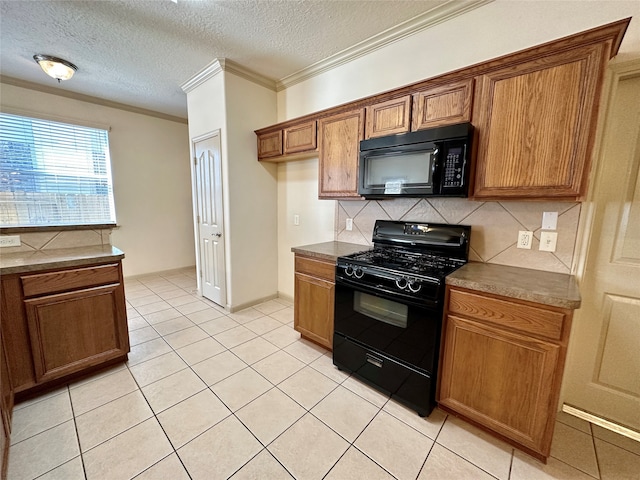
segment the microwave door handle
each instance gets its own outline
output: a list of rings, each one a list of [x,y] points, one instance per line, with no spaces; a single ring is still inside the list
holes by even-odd
[[[432,185],[431,187],[433,193],[440,193],[440,189],[439,174],[438,169],[439,171],[439,161],[438,157],[439,153],[439,149],[440,148],[436,147],[433,152],[432,157],[433,155],[432,170],[431,181]]]

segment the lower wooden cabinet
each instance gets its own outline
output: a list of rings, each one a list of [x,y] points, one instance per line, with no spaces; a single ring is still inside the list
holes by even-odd
[[[441,407],[495,434],[543,461],[549,456],[572,315],[572,311],[448,286],[442,343],[438,401]]]
[[[308,257],[301,256],[297,254],[295,258],[294,312],[294,329],[307,339],[331,349],[333,344],[334,310],[335,276],[335,263]]]
[[[6,477],[8,461],[8,454],[10,442],[11,424],[11,420],[13,404],[13,390],[11,384],[3,338],[0,330],[0,425],[0,478],[5,479]]]
[[[126,358],[129,348],[129,343],[121,262],[110,263],[33,273],[7,275],[2,277],[2,295],[3,331],[13,389],[17,393],[26,392],[89,370],[100,365]]]

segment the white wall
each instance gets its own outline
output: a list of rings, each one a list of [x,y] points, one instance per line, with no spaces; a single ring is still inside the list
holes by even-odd
[[[278,93],[278,121],[283,121],[382,92],[582,31],[631,16],[633,17],[615,61],[621,61],[640,54],[640,1],[528,1],[496,0],[496,1],[394,43],[290,87]],[[329,232],[326,226],[335,222],[305,223],[294,229],[284,222],[290,222],[288,207],[281,202],[278,207],[279,229],[279,291],[285,295],[293,295],[293,254],[285,252],[291,247],[307,243],[307,238],[315,238],[318,242],[328,238]],[[278,198],[293,198],[299,210],[324,212],[335,211],[335,202],[300,193],[299,181],[309,185],[317,181],[317,169],[309,167],[301,168],[296,161],[279,166]]]
[[[229,235],[228,239],[231,246],[231,308],[235,309],[253,304],[262,299],[275,297],[278,291],[277,228],[277,188],[276,165],[257,162],[257,142],[254,130],[276,121],[276,92],[225,71],[225,95],[227,104],[228,180],[229,214],[228,219]]]
[[[0,103],[2,108],[21,111],[25,114],[111,127],[109,137],[117,227],[111,235],[112,244],[124,251],[126,256],[123,265],[125,277],[195,265],[195,261],[191,209],[191,192],[189,170],[189,149],[187,124],[179,123],[10,85],[2,84]]]
[[[294,265],[294,258],[291,248],[295,246],[300,246],[328,241],[333,241],[334,235],[335,201],[318,201],[318,158],[279,164],[278,173],[278,290],[281,295],[292,298],[294,289],[293,277]],[[295,214],[299,215],[299,225],[294,225],[293,218]]]
[[[254,130],[276,122],[276,96],[275,92],[230,73],[222,71],[188,92],[189,136],[194,138],[219,129],[221,133],[221,147],[223,182],[227,302],[226,307],[235,310],[277,295],[277,267],[277,188],[276,165],[257,163],[257,143]]]

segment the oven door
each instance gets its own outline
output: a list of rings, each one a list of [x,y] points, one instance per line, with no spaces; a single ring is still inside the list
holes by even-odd
[[[442,307],[433,309],[404,302],[391,294],[381,293],[374,288],[354,286],[352,281],[346,284],[337,277],[335,293],[334,332],[366,348],[380,353],[410,367],[427,373],[435,371],[438,353],[442,316]]]
[[[333,341],[333,362],[338,368],[348,371],[365,382],[415,410],[422,416],[428,416],[435,406],[435,394],[442,308],[431,309],[398,301],[393,295],[388,295],[347,284],[336,278],[335,327]]]

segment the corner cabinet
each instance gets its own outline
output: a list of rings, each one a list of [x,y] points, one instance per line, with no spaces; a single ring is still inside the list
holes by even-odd
[[[294,312],[294,329],[304,337],[331,350],[333,343],[334,317],[335,271],[335,262],[302,256],[296,253],[295,259]]]
[[[480,76],[476,80],[476,89],[474,109],[474,124],[478,132],[475,188],[473,195],[476,199],[493,198],[537,198],[579,201],[585,192],[589,170],[590,153],[593,145],[603,72],[610,51],[609,44],[599,43],[545,56],[502,68]]]
[[[442,339],[438,402],[441,407],[484,429],[488,430],[544,462],[549,456],[572,316],[572,310],[544,305],[448,286]]]
[[[359,142],[364,139],[364,129],[365,109],[362,108],[318,119],[319,163],[319,187],[318,194],[319,198],[336,199],[352,197],[360,198],[357,192],[357,187],[359,152]]]
[[[2,279],[2,295],[3,331],[13,389],[18,393],[38,389],[100,366],[120,360],[125,360],[129,351],[129,342],[121,262],[109,263],[31,273],[5,275]]]

